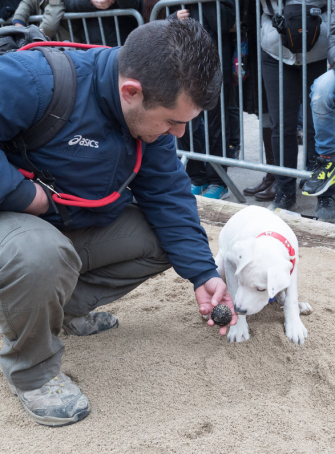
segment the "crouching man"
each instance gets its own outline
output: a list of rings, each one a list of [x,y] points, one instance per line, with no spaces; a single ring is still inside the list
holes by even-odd
[[[17,168],[28,170],[25,156],[0,150],[0,331],[4,336],[5,346],[0,353],[0,359],[5,378],[31,417],[40,424],[58,426],[74,423],[86,417],[91,411],[88,400],[70,378],[61,372],[61,363],[64,347],[58,336],[63,326],[66,333],[78,336],[89,336],[117,326],[117,320],[110,313],[93,311],[98,307],[117,300],[151,277],[173,266],[178,274],[192,282],[201,314],[208,314],[217,303],[226,303],[233,311],[233,304],[224,284],[218,275],[205,232],[200,223],[189,179],[176,155],[175,138],[184,134],[186,124],[204,109],[212,109],[218,101],[222,80],[218,53],[211,38],[198,22],[190,19],[185,21],[157,21],[141,26],[130,34],[123,48],[101,48],[66,53],[74,63],[77,80],[77,96],[72,114],[58,134],[46,145],[29,153],[30,163],[38,169],[47,169],[56,181],[55,190],[89,200],[105,198],[122,186],[129,186],[114,203],[99,207],[68,206],[65,224],[50,200],[48,189],[24,177]],[[50,67],[41,52],[24,51],[1,56],[0,99],[7,99],[0,106],[0,142],[9,141],[41,119],[52,98],[54,78]],[[141,145],[142,162],[136,177],[129,183]],[[134,195],[139,206],[131,204]],[[221,328],[220,333],[225,334],[226,328]],[[231,324],[238,320],[235,314]]]

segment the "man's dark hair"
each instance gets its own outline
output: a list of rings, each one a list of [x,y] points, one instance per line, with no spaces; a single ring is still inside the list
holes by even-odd
[[[167,108],[174,108],[179,94],[183,92],[193,103],[197,107],[207,111],[214,108],[218,101],[222,82],[222,76],[218,52],[213,40],[200,23],[192,19],[182,20],[157,20],[139,27],[132,32],[119,52],[118,59],[118,68],[121,76],[138,80],[142,85],[144,99],[143,104],[146,109],[161,106]]]

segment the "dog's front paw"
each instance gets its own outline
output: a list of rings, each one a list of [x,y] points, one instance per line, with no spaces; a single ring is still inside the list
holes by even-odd
[[[228,335],[227,336],[229,342],[233,343],[238,342],[242,342],[248,340],[249,340],[249,332],[247,323],[240,323],[240,320],[236,325],[230,326]]]
[[[286,335],[290,340],[296,344],[300,344],[300,345],[304,344],[305,340],[307,337],[307,330],[299,318],[298,320],[285,323],[285,327]]]
[[[309,303],[307,303],[299,302],[299,304],[300,314],[304,315],[308,315],[312,313],[313,312],[313,308],[311,307]]]

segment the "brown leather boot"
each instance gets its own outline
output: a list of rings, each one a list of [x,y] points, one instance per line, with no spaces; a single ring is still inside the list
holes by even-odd
[[[261,192],[266,190],[275,183],[275,179],[274,175],[270,174],[266,174],[261,183],[256,186],[252,187],[245,188],[243,191],[244,194],[248,196],[254,195]]]
[[[255,199],[258,201],[270,201],[274,200],[276,193],[276,185],[275,180],[268,188],[263,191],[259,192],[255,194]]]

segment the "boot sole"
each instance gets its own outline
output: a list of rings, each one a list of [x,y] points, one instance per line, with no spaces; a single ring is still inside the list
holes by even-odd
[[[332,180],[334,176],[334,174],[328,181],[321,189],[316,192],[312,194],[309,193],[305,191],[302,191],[302,194],[306,196],[312,196],[312,197],[321,195],[322,194],[328,190],[331,185]]]
[[[119,321],[117,318],[116,321],[113,326],[109,327],[105,329],[102,329],[96,332],[88,334],[83,335],[79,334],[70,328],[63,324],[62,327],[64,331],[65,335],[71,335],[79,337],[87,337],[93,335],[100,334],[98,333],[103,332],[112,329],[117,329],[119,326]]]
[[[272,202],[270,205],[265,208],[269,209],[271,211],[275,211],[276,209],[280,209],[288,211],[292,211],[296,210],[298,206],[297,203],[296,203],[289,208],[282,208],[273,206]]]
[[[21,400],[24,409],[34,421],[41,425],[52,427],[60,427],[68,425],[73,424],[82,420],[89,415],[91,410],[90,406],[86,409],[78,413],[71,418],[42,417],[38,416],[25,407]]]

